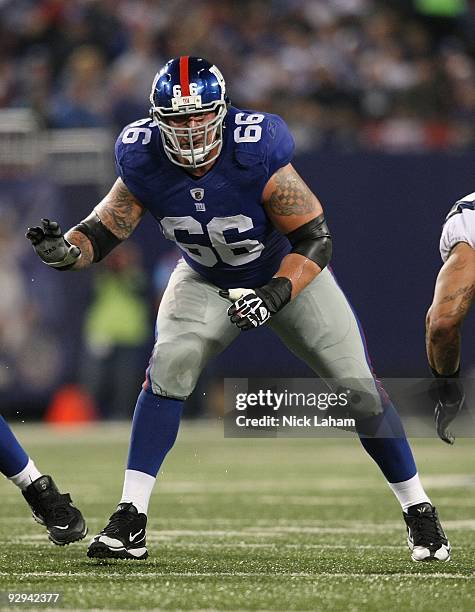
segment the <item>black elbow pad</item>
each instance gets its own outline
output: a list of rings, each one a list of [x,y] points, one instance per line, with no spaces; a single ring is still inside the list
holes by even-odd
[[[101,221],[96,212],[92,212],[88,217],[72,228],[74,230],[83,233],[90,241],[92,245],[94,254],[94,263],[101,261],[114,247],[121,243],[121,240],[114,235]]]
[[[292,246],[292,253],[297,253],[313,261],[322,269],[326,267],[331,259],[332,251],[332,238],[323,214],[322,214],[286,235]]]

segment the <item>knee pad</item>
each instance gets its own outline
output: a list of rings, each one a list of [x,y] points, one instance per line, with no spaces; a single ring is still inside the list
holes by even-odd
[[[383,410],[383,403],[375,379],[358,379],[352,378],[338,381],[339,385],[337,393],[345,393],[348,399],[348,403],[344,410],[349,417],[357,420],[364,419],[382,414]]]
[[[151,389],[153,393],[167,398],[185,400],[192,392],[195,387],[203,366],[203,356],[196,344],[184,341],[180,338],[175,342],[157,342],[154,349],[148,374],[151,385]]]

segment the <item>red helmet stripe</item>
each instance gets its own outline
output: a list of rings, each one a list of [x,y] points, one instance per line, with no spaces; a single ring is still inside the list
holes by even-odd
[[[189,56],[181,56],[179,65],[180,73],[180,81],[182,96],[190,96],[189,79],[189,71],[188,64]]]

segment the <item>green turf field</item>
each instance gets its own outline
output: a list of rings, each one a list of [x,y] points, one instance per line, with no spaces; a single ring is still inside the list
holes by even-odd
[[[85,554],[88,540],[59,549],[48,542],[44,529],[33,522],[18,490],[8,482],[0,480],[0,591],[59,592],[63,596],[54,609],[169,609],[430,611],[475,609],[475,456],[473,440],[458,440],[453,449],[436,440],[415,440],[414,446],[426,487],[437,506],[453,546],[453,560],[446,564],[417,564],[410,561],[400,509],[381,476],[355,440],[318,439],[240,440],[224,439],[220,425],[184,424],[174,450],[167,460],[152,500],[148,532],[148,561],[90,561]],[[127,448],[128,426],[107,425],[72,432],[19,425],[13,428],[43,471],[51,472],[62,489],[70,491],[89,522],[90,535],[103,528],[121,493],[123,466]]]

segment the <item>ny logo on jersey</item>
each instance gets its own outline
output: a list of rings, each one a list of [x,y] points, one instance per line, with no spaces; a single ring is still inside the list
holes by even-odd
[[[190,190],[191,195],[195,201],[196,212],[197,211],[204,211],[206,210],[205,203],[201,201],[204,197],[204,189],[200,188],[195,188]]]

